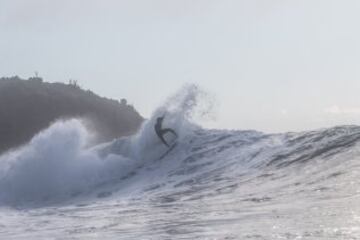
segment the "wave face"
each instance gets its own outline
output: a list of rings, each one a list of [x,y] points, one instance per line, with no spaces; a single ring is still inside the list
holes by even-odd
[[[137,135],[94,147],[86,147],[92,136],[78,120],[58,122],[32,139],[29,144],[0,157],[0,201],[1,205],[0,236],[5,239],[34,238],[38,239],[61,238],[82,239],[87,238],[124,239],[360,239],[359,177],[360,137],[360,126],[346,126],[301,133],[269,134],[253,131],[205,130],[192,122],[192,112],[206,112],[210,109],[198,103],[203,96],[196,87],[188,86],[171,98],[146,121]],[[164,125],[173,127],[179,135],[176,147],[161,159],[167,148],[157,139],[153,129],[156,117],[166,112]]]

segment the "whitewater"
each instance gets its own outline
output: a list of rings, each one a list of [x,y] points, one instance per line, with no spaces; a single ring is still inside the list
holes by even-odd
[[[57,122],[38,134],[27,144],[0,156],[0,239],[204,239],[360,239],[360,171],[360,126],[344,126],[298,133],[266,134],[258,131],[205,129],[193,121],[193,115],[205,115],[209,110],[202,100],[204,94],[196,87],[188,86],[166,100],[164,105],[159,107],[134,136],[119,138],[108,143],[92,146],[94,133],[85,127],[81,119],[75,119]],[[166,113],[164,125],[173,127],[179,136],[176,147],[161,159],[167,149],[155,135],[153,127],[158,116]]]

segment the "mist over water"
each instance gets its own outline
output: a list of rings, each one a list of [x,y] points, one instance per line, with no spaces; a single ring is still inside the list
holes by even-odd
[[[89,148],[92,136],[91,130],[85,128],[80,120],[59,121],[37,135],[26,145],[0,156],[0,236],[5,239],[99,239],[157,239],[358,239],[360,235],[359,221],[360,217],[359,199],[360,165],[358,161],[360,156],[360,126],[346,126],[301,133],[267,134],[255,131],[237,131],[205,129],[196,123],[198,118],[211,115],[212,103],[205,92],[193,85],[187,85],[165,101],[142,126],[136,135],[119,139]],[[164,156],[168,149],[160,141],[154,132],[156,117],[165,115],[164,126],[173,128],[179,135],[176,147]]]

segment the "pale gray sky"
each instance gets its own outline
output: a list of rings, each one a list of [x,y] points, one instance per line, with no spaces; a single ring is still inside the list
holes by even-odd
[[[66,81],[70,78],[78,80],[83,87],[105,96],[118,99],[125,97],[146,117],[169,95],[186,83],[196,83],[215,95],[219,104],[216,122],[204,125],[219,128],[254,129],[270,132],[305,130],[343,124],[360,124],[360,1],[354,0],[154,0],[0,0],[0,76],[18,75],[26,78],[38,71],[46,81]]]

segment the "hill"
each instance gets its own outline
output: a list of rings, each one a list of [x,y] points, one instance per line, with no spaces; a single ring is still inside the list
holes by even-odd
[[[49,126],[50,124],[59,119],[76,118],[82,118],[87,120],[87,126],[96,131],[97,135],[97,142],[104,142],[119,137],[133,134],[140,126],[143,120],[139,113],[124,99],[120,101],[105,98],[97,95],[91,91],[81,89],[74,80],[68,84],[60,83],[50,83],[44,82],[42,78],[35,77],[24,80],[16,76],[9,78],[0,78],[0,152],[19,146],[29,141],[35,134]]]

